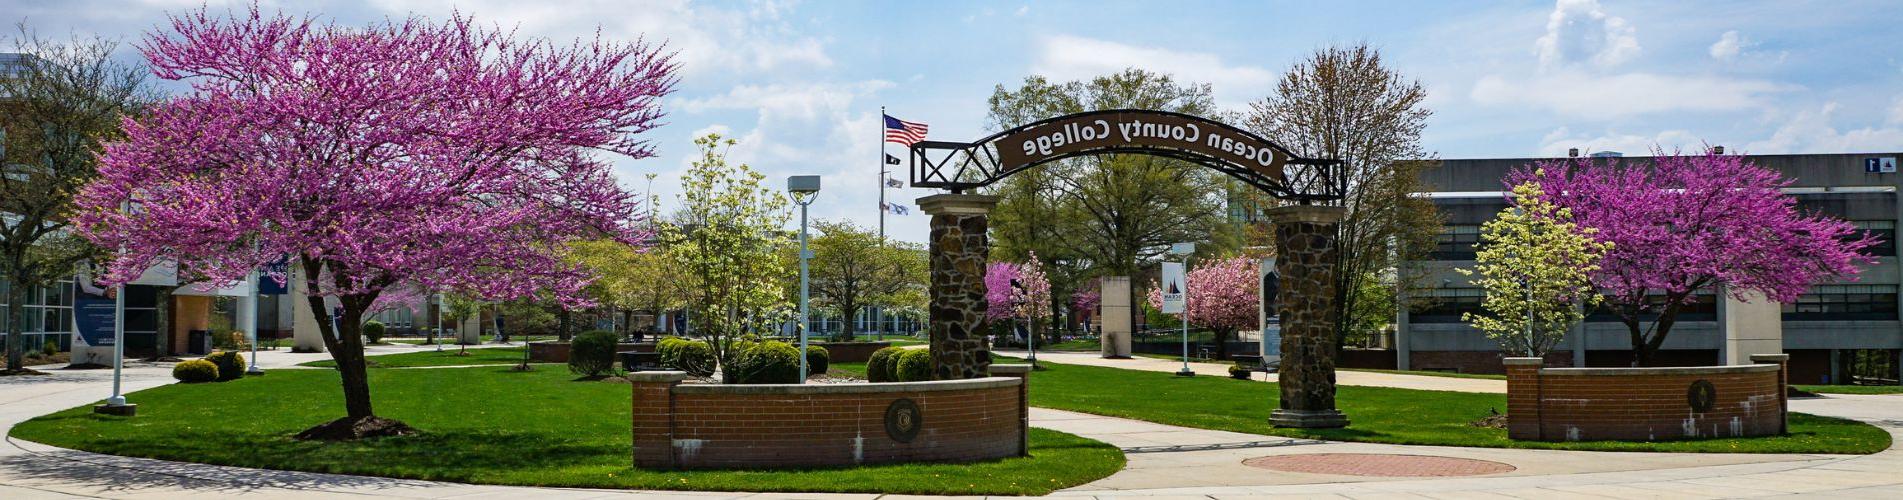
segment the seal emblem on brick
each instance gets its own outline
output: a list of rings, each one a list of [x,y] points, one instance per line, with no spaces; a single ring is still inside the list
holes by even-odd
[[[886,410],[884,419],[885,429],[889,437],[901,443],[909,443],[916,437],[921,427],[922,419],[921,411],[915,402],[906,398],[901,398],[892,402]]]
[[[1689,405],[1695,413],[1705,413],[1711,411],[1715,405],[1717,396],[1715,386],[1707,380],[1701,379],[1695,381],[1689,386],[1687,396]]]
[[[1514,466],[1498,462],[1450,457],[1390,454],[1321,453],[1281,455],[1254,458],[1243,461],[1246,466],[1280,471],[1319,474],[1390,477],[1438,477],[1498,474],[1517,470]]]

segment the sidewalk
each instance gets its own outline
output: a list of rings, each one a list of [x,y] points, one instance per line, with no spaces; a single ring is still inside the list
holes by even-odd
[[[1337,385],[1387,387],[1422,390],[1492,393],[1506,393],[1505,380],[1461,378],[1343,370],[1336,373]],[[1127,359],[1107,359],[1094,352],[1041,351],[1037,353],[1038,360],[1069,364],[1176,373],[1183,365],[1182,361],[1143,357],[1135,357]],[[1227,369],[1232,363],[1216,363],[1190,362],[1190,369],[1200,376],[1227,376]],[[1256,373],[1253,380],[1273,382],[1277,380],[1277,374]],[[996,351],[997,354],[1021,358],[1029,354],[1024,351]]]

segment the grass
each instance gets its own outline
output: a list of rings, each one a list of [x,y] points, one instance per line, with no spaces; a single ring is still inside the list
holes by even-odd
[[[1611,441],[1556,442],[1508,440],[1504,430],[1467,425],[1507,406],[1505,395],[1350,386],[1338,386],[1337,405],[1351,419],[1350,427],[1339,429],[1295,429],[1271,427],[1267,418],[1277,401],[1276,384],[1236,380],[1220,376],[1178,377],[1168,373],[1048,363],[1032,376],[1030,392],[1034,406],[1135,419],[1188,427],[1303,438],[1416,445],[1616,451],[1871,454],[1885,449],[1891,444],[1888,432],[1860,422],[1791,412],[1789,435],[1751,438],[1721,438],[1651,442]]]
[[[366,358],[372,368],[397,368],[476,365],[519,365],[523,359],[523,347],[507,347],[468,349],[466,355],[459,355],[460,350],[455,346],[444,346],[444,350],[439,352],[434,350],[370,356]],[[321,367],[335,367],[335,361],[327,359],[302,363],[298,366]]]
[[[1038,346],[1039,350],[1062,351],[1098,351],[1102,348],[1099,340],[1093,339],[1086,340],[1082,339],[1073,339],[1051,344]]]
[[[1506,380],[1505,374],[1474,374],[1451,372],[1416,370],[1359,369],[1345,369],[1341,371],[1351,371],[1408,375],[1454,378],[1473,379]]]
[[[130,419],[93,414],[87,405],[26,421],[12,429],[13,437],[99,453],[248,467],[489,484],[635,489],[997,495],[1036,495],[1102,478],[1122,468],[1125,459],[1116,447],[1064,433],[1033,429],[1030,437],[1033,456],[966,464],[909,464],[826,469],[677,471],[630,468],[628,385],[600,382],[578,382],[566,370],[547,368],[518,373],[503,367],[426,370],[376,370],[369,373],[377,414],[406,422],[423,432],[414,436],[331,444],[295,441],[289,435],[344,414],[337,373],[327,370],[278,370],[267,376],[213,384],[175,384],[130,394],[141,406],[139,416]]]
[[[1823,394],[1849,394],[1872,395],[1903,394],[1903,386],[1830,385],[1792,385],[1793,388],[1807,392]]]

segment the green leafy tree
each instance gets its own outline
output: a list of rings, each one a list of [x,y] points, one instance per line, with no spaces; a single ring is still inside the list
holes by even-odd
[[[1476,282],[1484,291],[1483,314],[1465,313],[1462,318],[1498,342],[1507,353],[1520,356],[1541,357],[1557,344],[1571,327],[1581,321],[1585,310],[1596,305],[1600,297],[1590,279],[1613,244],[1595,239],[1596,229],[1578,226],[1571,211],[1548,201],[1538,183],[1524,182],[1513,188],[1514,205],[1483,225],[1475,269],[1457,269],[1462,275],[1480,275]]]
[[[1173,242],[1200,241],[1199,251],[1213,256],[1232,252],[1240,241],[1240,228],[1225,217],[1222,208],[1230,180],[1218,172],[1180,160],[1141,154],[1105,154],[1066,159],[1008,177],[989,190],[1002,198],[990,217],[994,260],[1024,260],[1036,253],[1052,279],[1051,307],[1060,309],[1078,284],[1095,275],[1135,276],[1158,261]],[[1179,83],[1170,76],[1134,68],[1089,80],[1054,83],[1041,76],[1028,77],[1015,90],[998,85],[989,101],[991,126],[1002,129],[1071,113],[1111,109],[1148,109],[1207,116],[1215,110],[1210,85]]]
[[[772,334],[790,316],[785,283],[793,276],[778,253],[791,240],[783,229],[790,216],[787,199],[780,191],[765,184],[765,176],[745,164],[730,164],[724,150],[735,142],[713,134],[696,140],[702,154],[682,176],[681,210],[675,221],[662,227],[662,243],[669,246],[674,263],[698,285],[688,299],[692,331],[706,337],[722,369],[723,382],[732,383],[734,375],[723,368],[734,364],[747,337]]]
[[[854,318],[865,308],[872,305],[893,305],[905,299],[904,295],[927,285],[927,264],[925,255],[916,244],[897,242],[881,242],[876,232],[845,222],[820,221],[815,224],[821,234],[809,242],[815,256],[810,263],[810,281],[813,294],[824,298],[845,320],[839,337],[850,341],[856,333]]]
[[[94,248],[72,233],[69,218],[74,209],[73,194],[97,175],[97,158],[103,143],[123,138],[122,119],[141,113],[157,96],[144,82],[148,72],[142,67],[123,64],[111,58],[118,44],[100,39],[75,39],[67,43],[41,39],[21,24],[13,51],[25,56],[9,66],[0,66],[0,215],[0,268],[0,280],[12,283],[5,298],[8,313],[1,331],[24,332],[28,293],[73,275],[77,265],[94,254]],[[5,371],[20,370],[24,365],[24,336],[7,334]]]
[[[598,304],[613,307],[624,315],[619,323],[631,325],[633,314],[637,311],[647,311],[656,315],[685,306],[688,298],[695,288],[693,277],[678,266],[673,247],[664,245],[642,249],[620,242],[609,240],[594,240],[574,243],[572,257],[595,273],[597,279],[588,286],[588,291]]]

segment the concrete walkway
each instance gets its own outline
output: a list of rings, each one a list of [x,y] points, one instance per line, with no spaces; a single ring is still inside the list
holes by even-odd
[[[1188,428],[1054,410],[1033,409],[1033,425],[1083,435],[1125,448],[1130,466],[1106,479],[1056,493],[1061,496],[1144,496],[1226,498],[1306,496],[1333,498],[1645,498],[1721,498],[1795,495],[1840,498],[1903,498],[1903,453],[1895,449],[1869,456],[1613,453],[1432,447],[1320,442]],[[101,455],[10,439],[0,446],[0,498],[341,498],[345,497],[442,498],[879,498],[893,496],[668,492],[508,487],[250,469]],[[1279,472],[1242,465],[1249,458],[1305,453],[1365,453],[1454,457],[1506,463],[1516,470],[1494,475],[1457,478],[1394,478]],[[97,401],[109,391],[110,371],[83,371],[36,377],[0,377],[0,434],[30,417]],[[1903,419],[1903,396],[1845,396],[1792,402],[1795,411],[1872,420]],[[134,364],[125,371],[127,392],[171,383],[167,366]],[[325,356],[262,351],[259,361],[269,371]],[[1398,383],[1428,383],[1403,379],[1471,380],[1369,373],[1399,378]],[[377,347],[371,354],[419,351],[419,347]],[[1169,361],[1150,360],[1138,366],[1175,371]],[[1897,439],[1903,439],[1903,422],[1887,428]]]
[[[1464,378],[1343,370],[1336,373],[1337,385],[1388,387],[1422,390],[1492,393],[1506,393],[1505,380]],[[1143,357],[1135,357],[1127,359],[1106,359],[1094,352],[1039,351],[1038,360],[1058,363],[1174,373],[1183,367],[1182,361]],[[1199,375],[1227,376],[1227,369],[1232,363],[1190,362],[1189,368]],[[1277,374],[1256,373],[1253,380],[1273,382],[1277,380]],[[1021,358],[1029,354],[1023,351],[997,351],[997,354]]]

